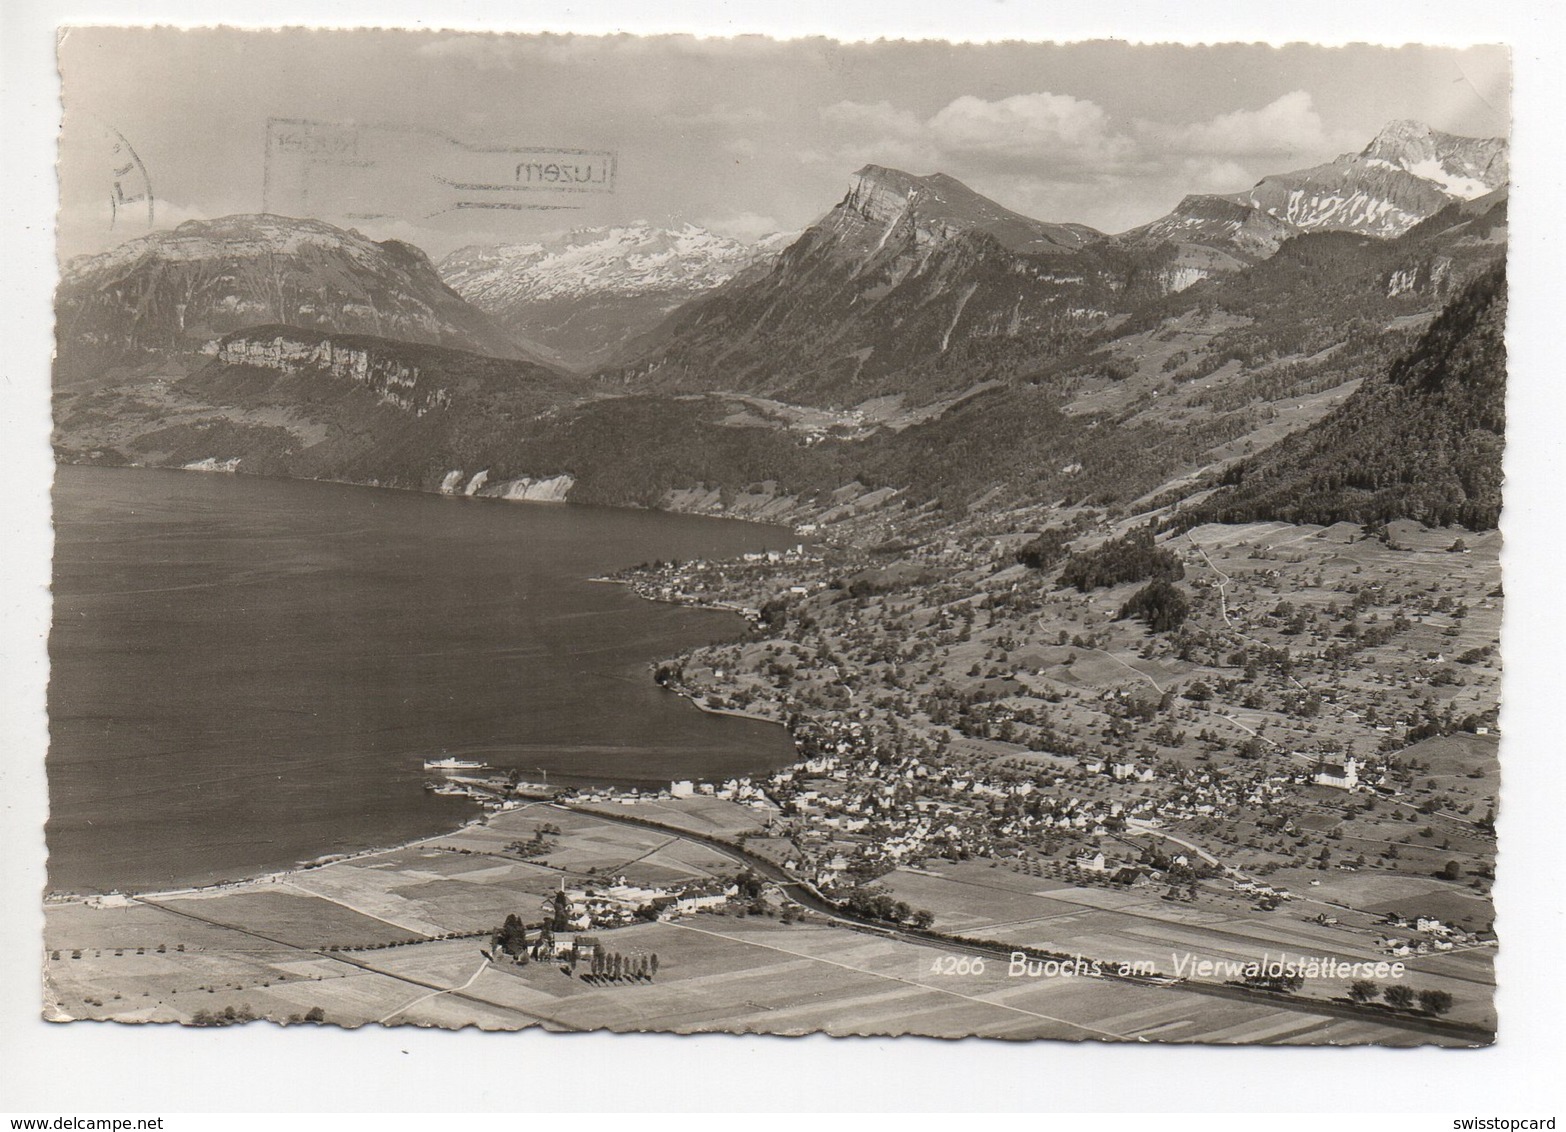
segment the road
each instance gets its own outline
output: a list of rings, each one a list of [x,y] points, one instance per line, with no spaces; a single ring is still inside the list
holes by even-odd
[[[846,912],[807,882],[799,880],[776,864],[720,839],[621,814],[611,814],[558,802],[559,808],[608,821],[675,835],[709,847],[777,884],[789,899],[829,919],[857,929],[866,929],[907,942],[970,955],[981,954],[1010,962],[1011,948],[948,937],[933,931],[891,927],[881,922]],[[1170,984],[1138,976],[1104,973],[1102,979],[1209,997],[1264,1004],[1286,1011],[1372,1022],[1398,1029],[1483,1044],[1494,1042],[1495,1034],[1484,1027],[1420,1016],[1394,1014],[1374,1007],[1323,999],[1294,999],[1235,985],[1185,982]]]

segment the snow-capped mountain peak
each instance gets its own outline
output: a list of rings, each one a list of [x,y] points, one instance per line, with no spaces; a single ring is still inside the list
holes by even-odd
[[[1269,256],[1285,238],[1308,231],[1345,231],[1386,238],[1398,236],[1455,202],[1480,199],[1507,184],[1509,173],[1509,146],[1505,138],[1474,138],[1445,133],[1415,120],[1393,120],[1363,149],[1315,167],[1266,176],[1249,190],[1222,197],[1188,197],[1169,215],[1122,236],[1132,243],[1162,240],[1202,244],[1251,256]]]
[[[1467,200],[1477,198],[1507,182],[1509,175],[1509,146],[1505,138],[1472,138],[1444,133],[1414,120],[1397,120],[1385,127],[1361,153],[1367,164],[1381,163],[1407,172],[1435,184],[1449,195]]]
[[[543,242],[462,248],[443,259],[439,268],[446,282],[478,306],[498,314],[515,302],[610,293],[631,294],[678,289],[700,291],[719,284],[776,248],[776,238],[750,245],[689,223],[670,230],[645,224],[579,229]]]
[[[459,248],[440,262],[439,273],[450,287],[516,333],[545,343],[570,365],[589,367],[607,361],[625,343],[648,330],[673,308],[776,256],[794,237],[780,233],[750,244],[690,223],[674,228],[635,224],[580,229],[537,242]]]

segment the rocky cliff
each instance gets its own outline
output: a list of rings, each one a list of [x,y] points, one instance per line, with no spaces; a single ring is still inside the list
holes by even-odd
[[[56,401],[58,451],[64,459],[181,467],[332,480],[510,498],[562,499],[572,481],[557,464],[533,464],[522,441],[529,429],[561,407],[579,401],[588,392],[581,382],[530,363],[363,335],[329,334],[275,324],[230,334],[206,346],[200,364],[182,377],[127,375],[116,385],[60,391]]]
[[[267,336],[250,332],[212,343],[208,350],[221,365],[262,367],[293,375],[307,370],[359,383],[374,393],[380,402],[421,417],[433,409],[449,409],[451,402],[451,391],[431,377],[421,382],[419,366],[407,363],[394,355],[379,355],[366,345],[345,345],[327,338],[312,342],[294,333],[280,332]]]

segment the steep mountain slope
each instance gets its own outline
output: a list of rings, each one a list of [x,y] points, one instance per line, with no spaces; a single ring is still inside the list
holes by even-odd
[[[364,335],[331,334],[277,325],[247,328],[208,345],[204,363],[183,377],[145,379],[133,373],[117,384],[57,396],[57,452],[71,461],[198,467],[302,478],[323,478],[409,488],[530,497],[540,479],[506,462],[516,433],[581,394],[578,383],[549,369],[518,361]],[[548,487],[562,495],[569,484]]]
[[[1434,311],[1504,251],[1507,237],[1507,196],[1504,189],[1471,201],[1452,203],[1397,238],[1383,239],[1346,232],[1324,231],[1291,237],[1271,256],[1238,273],[1217,275],[1189,289],[1147,304],[1110,329],[1095,334],[1085,345],[1092,349],[1152,332],[1172,321],[1196,313],[1212,327],[1212,333],[1184,348],[1163,371],[1177,385],[1204,380],[1230,362],[1249,367],[1294,355],[1310,356],[1334,346],[1406,326]],[[1346,359],[1338,355],[1332,364],[1342,367]]]
[[[612,386],[644,389],[745,391],[812,405],[854,405],[873,397],[900,396],[919,404],[988,379],[1009,377],[1049,357],[1117,311],[1191,281],[1177,274],[1173,250],[1120,248],[1086,227],[1032,221],[987,200],[947,176],[920,177],[869,165],[856,174],[846,197],[784,252],[768,272],[750,272],[688,305],[644,341],[642,360],[603,375]]]
[[[1270,175],[1242,194],[1188,196],[1168,215],[1119,237],[1135,247],[1162,240],[1220,248],[1251,257],[1269,256],[1288,237],[1309,231],[1346,231],[1382,237],[1397,236],[1454,202],[1475,199],[1506,185],[1509,175],[1509,148],[1506,139],[1461,137],[1434,130],[1421,123],[1403,120],[1390,123],[1360,153],[1342,155],[1332,162],[1307,169]]]
[[[529,351],[443,283],[423,251],[398,241],[377,242],[319,221],[264,215],[244,215],[184,223],[177,228],[134,240],[99,255],[78,258],[66,265],[56,301],[61,362],[68,378],[73,368],[134,361],[151,351],[189,351],[218,336],[252,326],[281,323],[340,333],[365,333],[513,358],[529,356]]]
[[[754,243],[740,242],[689,224],[673,231],[644,225],[583,229],[540,243],[464,247],[443,259],[438,268],[444,282],[512,333],[545,346],[566,366],[588,370],[614,362],[628,342],[643,335],[672,310],[751,267],[774,258],[790,238],[779,234]]]
[[[1405,517],[1433,525],[1459,524],[1474,529],[1496,527],[1500,513],[1504,424],[1506,290],[1504,264],[1497,264],[1455,296],[1415,345],[1380,377],[1365,382],[1342,406],[1321,421],[1226,471],[1224,488],[1185,513],[1188,521],[1248,522],[1263,519],[1319,523],[1347,521],[1372,524]]]
[[[1303,231],[1296,225],[1272,214],[1255,204],[1211,193],[1186,196],[1169,215],[1123,234],[1118,238],[1133,246],[1151,246],[1161,242],[1169,242],[1186,247],[1217,249],[1238,257],[1233,267],[1274,254],[1283,241]]]

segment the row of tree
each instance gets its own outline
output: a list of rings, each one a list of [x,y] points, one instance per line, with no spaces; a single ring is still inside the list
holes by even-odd
[[[1427,988],[1416,991],[1406,985],[1395,984],[1382,988],[1371,980],[1359,980],[1350,984],[1348,992],[1350,999],[1358,1003],[1370,1003],[1379,998],[1392,1008],[1399,1010],[1410,1010],[1417,1006],[1420,1011],[1432,1015],[1447,1014],[1454,1007],[1454,998],[1449,992],[1439,989]]]
[[[877,885],[860,885],[850,890],[839,899],[840,905],[848,911],[857,915],[894,923],[906,923],[916,928],[927,929],[933,925],[934,915],[929,910],[915,909],[904,901],[897,900],[885,889]]]
[[[596,944],[589,955],[590,976],[597,980],[618,981],[624,980],[643,981],[652,981],[659,969],[659,959],[656,953],[640,953],[628,956],[618,952],[609,952],[600,944]],[[568,961],[573,974],[580,960],[579,953],[574,949]]]

